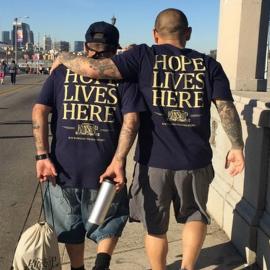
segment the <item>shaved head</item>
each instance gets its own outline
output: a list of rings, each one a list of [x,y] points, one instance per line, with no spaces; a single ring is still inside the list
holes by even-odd
[[[183,12],[177,9],[170,8],[164,10],[159,13],[156,19],[155,24],[155,29],[159,34],[160,35],[167,38],[178,39],[182,37],[184,33],[188,28],[188,22],[187,18]]]

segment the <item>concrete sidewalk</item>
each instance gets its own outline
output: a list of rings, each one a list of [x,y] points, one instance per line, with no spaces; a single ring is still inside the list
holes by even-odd
[[[196,269],[217,269],[222,270],[237,269],[247,269],[244,264],[243,260],[229,241],[224,232],[219,229],[219,228],[214,221],[211,226],[209,226],[207,235]],[[144,248],[143,238],[144,232],[141,224],[133,223],[128,223],[119,241],[112,258],[110,269],[113,270],[143,270],[150,269]],[[181,249],[181,232],[182,226],[178,224],[171,218],[170,228],[168,233],[169,249],[167,260],[167,270],[179,270],[182,252]],[[96,246],[92,241],[86,240],[85,261],[85,265],[87,270],[93,267],[95,259],[95,250]],[[62,266],[62,270],[70,270],[70,266],[67,253],[62,244],[60,247],[63,265]]]
[[[248,269],[244,263],[244,261],[230,242],[228,238],[223,231],[219,227],[214,221],[208,228],[208,233],[201,253],[198,262],[196,269],[206,269],[231,270]],[[150,269],[144,247],[144,232],[142,224],[138,223],[127,223],[122,236],[119,241],[112,258],[110,269],[113,270],[146,270]],[[179,270],[182,252],[181,233],[183,226],[175,222],[173,212],[171,214],[170,225],[168,233],[169,251],[167,259],[167,270]],[[86,240],[85,257],[85,265],[87,270],[92,269],[95,260],[96,248],[96,244],[89,240]],[[62,270],[71,270],[67,253],[63,245],[60,245],[60,251],[62,259]],[[127,176],[129,185],[132,178],[133,166],[134,163],[132,159],[134,149],[132,149],[127,162]]]

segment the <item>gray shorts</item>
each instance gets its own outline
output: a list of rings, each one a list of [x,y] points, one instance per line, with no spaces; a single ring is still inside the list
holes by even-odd
[[[129,209],[128,208],[128,199],[126,186],[117,193],[114,199],[103,224],[99,226],[88,222],[88,219],[92,210],[97,196],[98,190],[89,189],[67,188],[63,188],[57,184],[54,188],[53,184],[44,183],[44,193],[45,213],[47,222],[52,226],[53,226],[58,237],[59,242],[71,244],[79,244],[85,242],[85,236],[96,242],[106,238],[116,237],[120,237],[128,218]]]
[[[193,170],[182,170],[176,171],[151,167],[146,166],[136,163],[134,170],[134,178],[130,190],[130,221],[142,222],[149,234],[154,234],[158,235],[166,233],[168,229],[171,201],[173,203],[176,221],[179,223],[183,223],[191,221],[201,221],[210,225],[210,218],[206,210],[206,206],[208,198],[209,185],[214,177],[214,171],[211,164],[204,168]]]

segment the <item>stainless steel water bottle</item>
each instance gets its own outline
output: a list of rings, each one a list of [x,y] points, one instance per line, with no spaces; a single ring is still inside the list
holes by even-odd
[[[109,179],[105,179],[102,183],[99,191],[92,211],[88,220],[91,223],[99,225],[103,223],[116,193],[116,189],[114,181],[113,181]]]

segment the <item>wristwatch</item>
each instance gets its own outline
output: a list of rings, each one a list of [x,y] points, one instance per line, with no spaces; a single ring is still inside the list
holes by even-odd
[[[35,155],[35,159],[36,161],[45,159],[49,158],[49,154],[47,153],[48,154]]]

